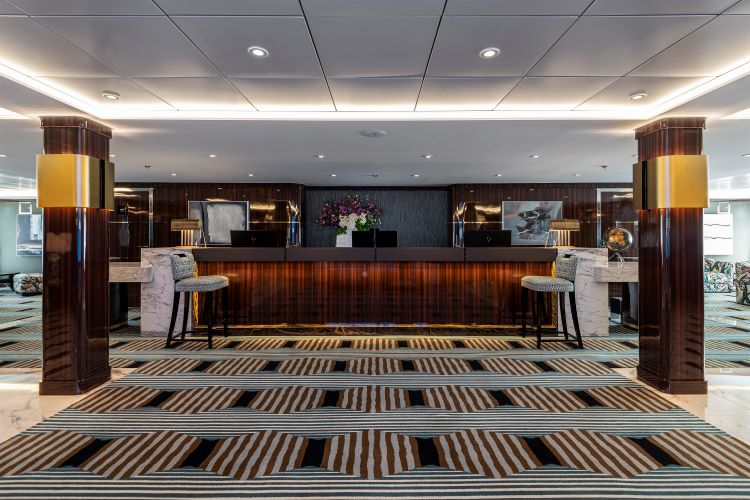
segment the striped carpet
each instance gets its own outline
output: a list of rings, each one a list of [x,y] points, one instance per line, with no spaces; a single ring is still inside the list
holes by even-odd
[[[221,337],[212,351],[199,341],[165,352],[161,340],[138,338],[130,333],[112,335],[112,364],[133,368],[132,372],[0,445],[0,498],[561,498],[750,498],[750,447],[611,370],[632,362],[637,357],[637,337],[614,326],[610,337],[587,340],[586,351],[555,348],[537,352],[525,338],[453,335],[413,336]],[[708,360],[750,367],[750,334],[741,332],[750,322],[719,315],[708,317],[716,332],[707,333]],[[13,330],[35,327],[33,319],[0,332],[0,351],[6,368],[38,360],[38,338],[31,332]],[[717,311],[733,307],[717,299]]]

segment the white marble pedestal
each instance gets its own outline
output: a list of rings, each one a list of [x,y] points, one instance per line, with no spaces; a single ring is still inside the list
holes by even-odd
[[[607,336],[609,332],[608,288],[607,284],[597,280],[595,274],[595,268],[602,265],[606,266],[608,258],[608,252],[606,248],[559,248],[558,253],[562,255],[568,254],[575,255],[578,259],[575,283],[575,289],[577,313],[582,336]],[[566,315],[568,331],[573,332],[573,324],[569,300],[566,300]],[[558,321],[559,329],[562,330],[560,311],[558,311]]]
[[[149,282],[141,284],[141,336],[166,336],[168,333],[172,310],[174,291],[174,281],[171,266],[171,255],[179,253],[191,253],[191,248],[145,248],[141,250],[141,266],[153,266],[153,279]],[[183,312],[184,308],[181,303],[176,320],[176,330],[181,331]],[[187,325],[188,331],[192,326],[192,315],[189,315]]]

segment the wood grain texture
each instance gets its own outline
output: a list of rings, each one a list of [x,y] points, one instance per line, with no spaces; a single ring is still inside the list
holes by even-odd
[[[639,280],[640,348],[638,378],[668,393],[705,393],[707,389],[704,373],[704,314],[702,241],[703,237],[703,208],[683,208],[679,209],[656,209],[639,212]],[[640,162],[659,156],[690,154],[697,155],[703,152],[702,134],[705,118],[660,120],[635,131],[639,146]]]
[[[454,262],[235,262],[228,263],[198,262],[199,275],[219,274],[229,277],[230,325],[323,324],[337,323],[356,324],[401,324],[512,325],[520,323],[520,278],[525,275],[551,275],[552,262],[497,262],[472,263]]]
[[[45,208],[44,213],[44,238],[43,351],[43,373],[39,388],[41,394],[80,394],[110,380],[108,352],[109,314],[109,214],[106,210],[78,208]],[[87,155],[102,159],[108,159],[111,130],[100,124],[78,117],[46,117],[41,121],[44,132],[44,152],[48,154],[70,153]]]

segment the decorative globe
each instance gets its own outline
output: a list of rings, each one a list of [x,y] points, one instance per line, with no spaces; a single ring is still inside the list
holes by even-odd
[[[603,238],[605,246],[610,250],[614,252],[621,252],[625,251],[631,247],[633,243],[633,235],[627,229],[616,227],[614,228],[610,228],[605,231]]]

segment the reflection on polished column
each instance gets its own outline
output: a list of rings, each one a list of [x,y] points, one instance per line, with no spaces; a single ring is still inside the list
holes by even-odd
[[[640,356],[637,378],[663,391],[670,393],[705,393],[707,389],[704,374],[704,353],[702,262],[703,207],[707,205],[708,190],[706,161],[702,154],[702,136],[705,125],[705,118],[670,118],[651,123],[636,130],[640,163],[634,166],[634,201],[639,213],[639,272]]]
[[[108,290],[109,286],[109,212],[113,207],[113,165],[108,162],[111,129],[82,117],[44,117],[41,122],[44,133],[44,154],[37,157],[37,177],[40,207],[44,207],[44,244],[43,345],[43,373],[39,394],[80,394],[109,380],[111,373],[108,360],[109,306]]]

